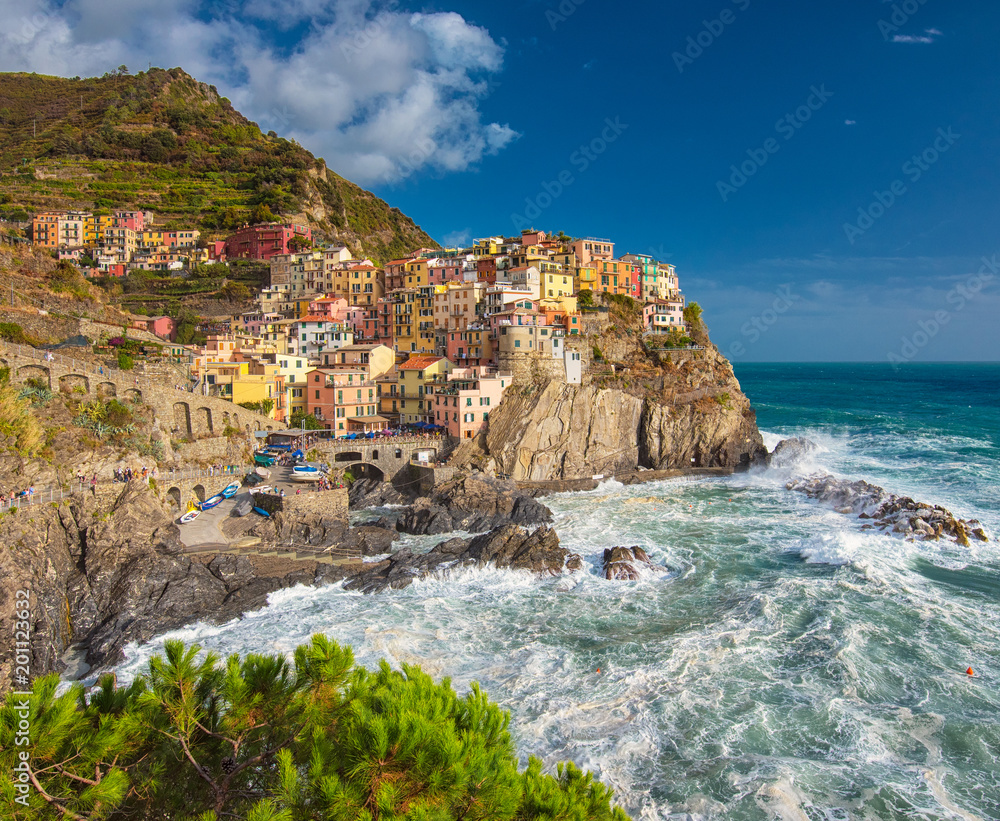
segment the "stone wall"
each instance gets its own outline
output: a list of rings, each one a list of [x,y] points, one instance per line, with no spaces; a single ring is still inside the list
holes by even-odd
[[[87,394],[95,394],[104,398],[115,397],[124,401],[136,399],[152,407],[162,428],[175,437],[211,437],[220,435],[227,425],[251,435],[253,431],[283,429],[284,425],[268,417],[235,405],[223,399],[176,390],[170,385],[141,374],[105,368],[103,373],[91,363],[76,361],[58,352],[52,361],[45,360],[43,353],[34,349],[0,342],[0,365],[10,368],[11,382],[18,383],[31,378],[40,378],[54,391],[79,387]]]
[[[340,520],[346,525],[348,521],[348,492],[346,488],[338,488],[326,491],[305,492],[300,495],[290,494],[283,499],[283,512],[285,516],[299,517],[303,519],[322,516],[335,518]]]

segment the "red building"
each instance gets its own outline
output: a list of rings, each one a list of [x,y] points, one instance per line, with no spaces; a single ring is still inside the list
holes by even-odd
[[[301,225],[273,223],[269,224],[243,227],[225,241],[225,255],[227,259],[246,259],[269,260],[272,256],[292,253],[288,246],[293,237],[300,236],[312,243],[311,228]]]

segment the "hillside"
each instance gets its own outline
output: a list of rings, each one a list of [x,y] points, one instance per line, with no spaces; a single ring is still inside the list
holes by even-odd
[[[18,219],[26,212],[63,208],[109,210],[120,207],[154,210],[160,223],[201,228],[208,238],[219,237],[247,221],[265,221],[274,217],[310,224],[321,239],[346,245],[381,263],[420,247],[438,245],[406,215],[332,171],[306,149],[271,132],[265,135],[213,87],[197,81],[180,69],[153,69],[133,75],[114,73],[100,78],[70,79],[23,73],[0,73],[0,218]]]

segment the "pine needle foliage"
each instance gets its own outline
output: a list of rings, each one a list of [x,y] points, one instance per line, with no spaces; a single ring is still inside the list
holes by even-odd
[[[376,672],[355,667],[352,650],[318,634],[288,658],[266,655],[221,658],[178,642],[166,642],[164,655],[152,658],[146,673],[124,688],[106,674],[89,693],[79,684],[60,695],[56,675],[35,680],[31,697],[8,695],[0,710],[0,817],[14,821],[41,819],[221,821],[226,818],[271,821],[627,821],[627,816],[612,804],[612,791],[571,764],[560,765],[555,776],[542,772],[542,763],[533,757],[525,771],[519,773],[507,715],[476,686],[460,697],[447,679],[438,684],[414,665],[395,672],[384,661]],[[18,752],[28,750],[30,789],[18,791]],[[25,715],[20,702],[27,702],[30,745],[16,746],[16,728]]]

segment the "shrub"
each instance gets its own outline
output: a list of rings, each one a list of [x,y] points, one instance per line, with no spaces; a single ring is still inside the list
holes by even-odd
[[[40,818],[139,818],[354,819],[434,819],[438,821],[627,821],[627,815],[611,804],[612,791],[571,764],[559,765],[556,776],[543,773],[541,762],[533,756],[522,773],[508,727],[510,719],[473,683],[468,694],[459,697],[447,679],[439,685],[414,665],[395,671],[384,660],[375,672],[355,667],[352,650],[318,634],[289,659],[281,655],[231,655],[224,661],[174,640],[149,662],[148,671],[126,686],[119,686],[113,674],[103,675],[90,693],[79,683],[61,693],[58,675],[36,678],[28,698],[8,694],[0,715],[0,794],[10,821]],[[27,808],[14,803],[14,779],[19,750],[25,751],[40,788],[27,792]],[[27,701],[33,730],[27,747],[15,747],[16,704]]]
[[[134,359],[123,351],[118,353],[117,362],[119,369],[125,371],[134,369]]]

